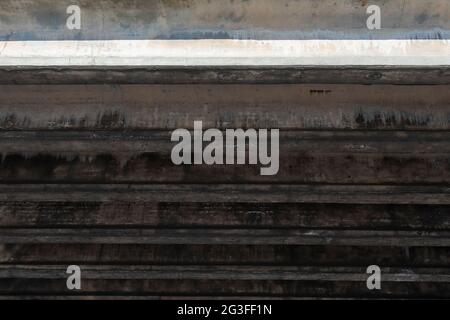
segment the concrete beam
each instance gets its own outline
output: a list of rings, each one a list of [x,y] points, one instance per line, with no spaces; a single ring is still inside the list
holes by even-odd
[[[450,66],[450,40],[383,40],[379,41],[365,40],[279,40],[267,41],[245,40],[115,40],[113,41],[20,41],[0,42],[0,66],[104,66],[108,67],[121,66],[372,66],[376,65],[409,66]]]

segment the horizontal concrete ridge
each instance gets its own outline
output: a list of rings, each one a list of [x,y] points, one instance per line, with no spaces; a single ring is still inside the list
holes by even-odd
[[[285,40],[259,41],[253,40],[113,40],[111,41],[23,41],[0,42],[0,66],[302,66],[320,65],[325,66],[364,66],[381,65],[404,66],[439,66],[450,65],[450,41],[446,40]]]
[[[325,245],[342,246],[359,246],[404,247],[408,246],[415,247],[448,247],[450,243],[450,233],[446,231],[396,231],[354,230],[288,229],[236,229],[224,228],[218,229],[214,228],[202,229],[195,228],[187,229],[171,228],[167,229],[99,228],[3,228],[0,237],[1,242],[7,244],[68,244],[72,243],[83,244],[143,244],[166,245],[186,244],[193,245],[308,245],[321,246]]]
[[[164,266],[128,265],[110,266],[96,265],[82,265],[83,279],[151,279],[155,280],[160,279],[195,279],[200,280],[204,279],[219,280],[285,280],[308,281],[340,281],[363,282],[367,279],[366,267],[327,267],[305,266],[259,266],[255,267],[241,266]],[[446,268],[382,268],[383,280],[387,282],[450,282],[450,270]],[[0,279],[16,278],[29,279],[67,279],[67,265],[0,265]]]
[[[193,203],[202,201],[231,203],[235,202],[248,203],[300,203],[347,204],[405,204],[450,205],[450,187],[439,185],[356,185],[294,184],[162,184],[77,184],[0,184],[0,201],[28,201],[55,202],[82,201],[89,202],[108,201],[139,202],[148,201]]]
[[[450,39],[450,2],[446,0],[344,0],[340,1],[330,0],[156,0],[104,0],[100,1],[82,0],[1,0],[0,5],[0,40],[82,40],[157,39],[252,39],[263,40],[288,39]],[[66,25],[68,17],[67,8],[74,4],[79,6],[81,20],[80,29],[69,30]],[[371,11],[368,7],[377,5],[380,11],[381,24],[379,30],[369,30],[366,23]]]
[[[316,66],[309,66],[109,66],[71,66],[67,67],[49,66],[0,66],[0,85],[8,85],[12,84],[31,85],[41,84],[50,85],[84,85],[89,84],[132,85],[167,85],[177,84],[188,85],[231,84],[247,85],[254,84],[284,84],[348,84],[365,85],[370,84],[389,85],[393,84],[412,85],[441,85],[450,84],[450,66],[388,66]]]

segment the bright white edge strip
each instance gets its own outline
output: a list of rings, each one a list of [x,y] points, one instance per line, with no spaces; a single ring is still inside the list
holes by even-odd
[[[382,65],[411,66],[450,65],[450,40],[278,40],[268,41],[246,40],[110,40],[106,41],[0,41],[0,66],[266,66],[351,65]]]

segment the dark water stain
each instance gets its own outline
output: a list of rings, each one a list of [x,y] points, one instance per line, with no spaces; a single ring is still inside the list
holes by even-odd
[[[60,29],[63,30],[66,26],[66,22],[67,16],[65,10],[48,10],[48,8],[40,9],[35,12],[33,12],[33,16],[43,29],[51,29],[56,30]]]
[[[95,179],[105,181],[119,174],[121,166],[119,161],[112,154],[99,154],[92,157],[92,161],[85,161],[79,155],[69,156],[59,156],[47,154],[39,154],[31,156],[27,156],[20,154],[9,154],[3,156],[0,165],[1,175],[1,179],[6,180],[25,180],[23,181],[32,180],[34,181],[39,180],[45,181],[64,180],[68,179],[78,181]]]
[[[429,19],[429,15],[426,13],[422,13],[420,14],[415,16],[415,21],[419,24],[423,24],[425,22]]]
[[[161,172],[161,168],[167,167],[167,164],[172,162],[168,156],[167,156],[152,152],[145,152],[138,155],[134,156],[127,160],[123,167],[123,174],[126,175],[131,174],[135,172],[144,170],[148,172],[152,172],[159,173]]]
[[[220,40],[229,39],[235,39],[236,37],[227,31],[221,30],[212,31],[208,30],[202,31],[180,30],[178,31],[171,31],[170,34],[161,34],[155,37],[155,39],[164,40],[168,39],[173,40],[181,40],[190,39],[194,40],[209,39],[216,39]]]
[[[3,179],[53,179],[55,171],[58,167],[66,165],[73,165],[80,160],[76,157],[71,160],[61,157],[44,154],[40,154],[29,157],[19,154],[11,154],[3,156],[0,166],[2,174],[1,175]]]
[[[18,120],[16,115],[14,114],[7,114],[9,115],[5,115],[0,121],[0,127],[3,129],[11,129],[16,128],[18,124]]]
[[[126,125],[125,115],[117,111],[112,111],[114,112],[108,112],[101,115],[97,116],[96,126],[97,128],[108,129],[113,129],[124,128]]]
[[[318,89],[314,90],[309,90],[310,95],[324,95],[329,94],[333,91],[332,90],[324,89]]]
[[[419,118],[411,114],[402,113],[398,115],[391,113],[380,113],[368,114],[363,112],[359,112],[355,117],[355,121],[359,128],[364,128],[373,129],[387,127],[405,128],[408,127],[426,127],[430,126],[431,120],[431,116],[424,116]]]
[[[196,5],[197,2],[198,4],[197,0],[165,0],[161,2],[165,8],[176,8],[178,9],[189,8],[192,6]]]

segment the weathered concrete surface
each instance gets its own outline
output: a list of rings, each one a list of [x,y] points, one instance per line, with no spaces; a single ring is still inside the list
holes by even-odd
[[[103,0],[99,1],[83,0],[1,0],[0,5],[0,40],[96,40],[119,39],[302,39],[450,39],[450,2],[446,0],[306,0],[120,0]],[[66,25],[67,14],[65,9],[71,4],[78,4],[82,11],[82,30],[67,30]],[[382,20],[382,30],[372,31],[367,29],[366,24],[367,15],[366,10],[369,5],[380,5]]]
[[[293,130],[369,129],[374,130],[450,130],[450,85],[409,86],[389,85],[326,85],[322,84],[294,85],[285,84],[275,85],[229,85],[26,85],[0,85],[0,130],[165,130],[173,130],[177,128],[193,128],[193,121],[201,119],[205,128],[274,128]]]
[[[132,298],[228,297],[405,298],[450,298],[450,130],[449,0],[351,0],[213,0],[207,1],[81,0],[83,23],[82,31],[65,30],[65,10],[70,0],[0,0],[0,82],[14,85],[0,85],[0,264],[6,264],[0,284],[0,294],[10,298],[75,297],[59,279],[41,279],[58,265],[93,265],[109,279],[86,279],[77,298]],[[170,131],[176,128],[191,128],[194,120],[202,120],[205,128],[280,128],[280,168],[278,176],[260,178],[258,166],[174,166],[169,157],[171,149]],[[403,272],[382,269],[389,277],[380,290],[368,291],[362,276],[356,282],[347,276],[356,269],[361,275],[369,264],[402,268]],[[364,29],[368,2],[382,6],[384,30],[374,32]],[[292,277],[285,266],[303,266]],[[118,42],[94,42],[81,40],[123,40]],[[125,42],[132,40],[154,40],[149,42]],[[47,40],[76,40],[59,43]],[[336,41],[314,42],[318,38]]]

